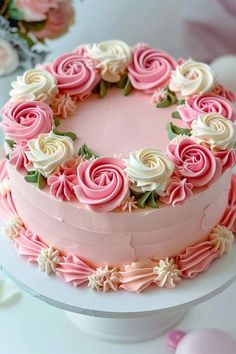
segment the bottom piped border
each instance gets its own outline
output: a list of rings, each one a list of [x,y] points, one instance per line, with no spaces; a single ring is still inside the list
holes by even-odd
[[[9,178],[7,172],[4,159],[2,161],[0,171],[0,215],[5,223],[4,226],[4,233],[13,243],[16,247],[18,254],[25,257],[31,263],[38,264],[39,269],[49,275],[53,274],[68,283],[72,283],[76,287],[86,285],[94,290],[106,292],[122,289],[132,292],[141,292],[153,284],[160,288],[164,287],[169,288],[174,288],[183,278],[190,279],[207,270],[213,261],[229,251],[232,246],[236,229],[236,175],[232,175],[227,208],[220,222],[215,226],[210,233],[207,240],[188,247],[183,253],[172,258],[158,259],[154,257],[141,261],[134,262],[120,267],[111,267],[108,265],[96,268],[93,267],[76,255],[69,255],[65,256],[61,251],[46,243],[37,235],[33,234],[26,226],[17,213],[12,197]]]

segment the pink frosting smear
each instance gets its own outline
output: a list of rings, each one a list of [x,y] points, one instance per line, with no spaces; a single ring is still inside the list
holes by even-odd
[[[41,241],[39,237],[27,229],[23,229],[18,237],[15,238],[15,244],[19,255],[26,257],[27,260],[34,263],[37,262],[38,255],[40,254],[41,250],[48,247],[48,245],[42,241]]]
[[[128,67],[128,76],[130,80],[132,85],[135,89],[144,91],[147,93],[153,93],[156,89],[167,86],[169,79],[170,79],[171,71],[175,69],[177,65],[176,61],[170,56],[166,53],[158,49],[153,49],[145,44],[139,44],[134,47],[132,54],[132,59],[131,63]]]
[[[186,127],[191,128],[192,121],[198,118],[198,115],[208,113],[214,112],[218,113],[222,115],[226,118],[233,121],[236,119],[235,110],[234,111],[234,116],[233,113],[232,104],[226,99],[219,96],[200,95],[193,97],[189,97],[185,100],[185,104],[177,106],[177,110],[179,113]]]
[[[78,174],[78,185],[74,188],[76,196],[80,202],[88,205],[91,210],[98,212],[107,212],[112,210],[119,206],[127,195],[129,188],[129,184],[128,179],[124,171],[124,165],[122,161],[116,158],[104,157],[95,159],[94,161],[87,161],[79,165],[77,172]]]
[[[154,280],[156,276],[157,275],[153,272],[153,268],[157,265],[157,263],[149,261],[145,261],[141,262],[135,262],[129,265],[125,265],[120,273],[120,281],[121,283],[120,288],[122,288],[130,292],[140,292],[144,291],[147,287],[151,285]]]
[[[66,169],[60,169],[60,171],[55,174],[50,176],[47,180],[47,183],[50,187],[50,192],[53,196],[57,198],[57,199],[71,201],[74,195],[75,197],[74,189],[73,189],[76,184],[77,186],[78,181],[76,173],[74,169],[73,168],[70,168]]]
[[[16,142],[20,142],[22,140],[30,140],[38,137],[39,134],[48,132],[52,129],[53,123],[52,121],[53,113],[51,109],[48,105],[43,102],[39,101],[31,101],[27,102],[12,104],[7,104],[3,107],[2,111],[3,119],[2,125],[5,131],[6,135],[12,139]]]
[[[59,263],[58,263],[56,271],[57,276],[63,280],[67,283],[71,283],[76,287],[88,282],[88,277],[92,274],[93,274],[95,270],[90,267],[79,258],[80,257],[70,255],[69,256],[63,257]]]
[[[160,201],[166,204],[170,204],[173,206],[183,205],[185,201],[193,196],[193,191],[192,193],[193,185],[190,183],[188,183],[186,178],[182,179],[182,180],[177,177],[178,176],[173,176],[169,181],[165,195],[160,198]]]
[[[218,251],[214,251],[214,249],[210,241],[205,241],[194,246],[188,247],[185,252],[176,258],[176,263],[179,269],[182,273],[181,276],[185,278],[192,278],[196,277],[200,273],[206,271],[214,260],[220,256],[220,254]]]
[[[18,171],[25,170],[27,171],[30,165],[30,163],[27,157],[25,152],[30,150],[29,149],[29,148],[26,140],[21,140],[20,142],[15,145],[14,145],[13,149],[9,154],[9,163],[14,166],[15,166]]]
[[[86,98],[91,94],[94,87],[96,86],[100,79],[100,76],[97,69],[94,61],[79,54],[75,53],[68,53],[60,56],[53,62],[47,65],[46,69],[54,76],[57,82],[57,85],[60,93],[78,97],[80,100],[84,100]]]
[[[195,187],[199,187],[208,184],[214,180],[218,177],[221,172],[221,166],[217,163],[216,159],[210,150],[203,146],[196,143],[190,139],[187,138],[180,141],[176,144],[172,144],[170,143],[167,147],[167,155],[172,162],[174,163],[178,170],[177,172],[190,183]]]

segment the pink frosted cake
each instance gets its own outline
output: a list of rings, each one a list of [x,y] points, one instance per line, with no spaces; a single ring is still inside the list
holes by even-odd
[[[2,109],[2,124],[6,139],[6,156],[0,163],[0,215],[4,223],[4,233],[14,244],[18,253],[30,262],[38,264],[41,271],[52,274],[75,286],[88,286],[99,291],[115,291],[121,288],[130,291],[141,291],[152,285],[158,287],[174,287],[184,278],[192,278],[205,271],[214,260],[230,250],[236,229],[236,178],[231,176],[236,160],[234,147],[236,139],[234,96],[220,84],[209,65],[192,60],[176,59],[162,51],[141,43],[132,48],[123,42],[114,40],[81,46],[72,52],[60,56],[52,62],[27,71],[13,83],[9,101]]]

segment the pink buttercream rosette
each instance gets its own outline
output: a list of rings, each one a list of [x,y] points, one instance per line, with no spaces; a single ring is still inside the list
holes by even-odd
[[[27,140],[21,140],[19,143],[15,144],[12,150],[9,154],[9,163],[14,166],[15,166],[16,169],[20,171],[23,170],[28,170],[30,166],[30,163],[26,154],[29,150],[29,148],[27,144]]]
[[[163,51],[157,49],[153,49],[145,44],[139,44],[134,47],[132,54],[132,59],[131,64],[127,66],[128,72],[128,76],[130,80],[132,85],[135,89],[144,91],[147,93],[153,93],[156,89],[161,88],[167,86],[169,80],[171,75],[171,71],[175,69],[177,65],[177,63],[173,58]]]
[[[232,105],[227,99],[220,96],[199,95],[192,97],[188,97],[183,105],[176,106],[179,113],[186,127],[191,128],[191,124],[193,120],[197,119],[200,114],[205,114],[213,112],[219,113],[227,119],[234,121],[236,119],[235,110]]]
[[[123,163],[120,159],[108,157],[102,157],[91,161],[87,161],[80,164],[77,170],[78,178],[78,185],[74,188],[76,196],[81,203],[85,204],[94,211],[99,212],[107,212],[112,210],[121,205],[129,190],[129,182],[124,170],[125,167]]]
[[[174,163],[176,168],[175,173],[180,177],[184,178],[195,187],[199,187],[204,186],[215,180],[220,176],[222,169],[221,163],[219,159],[216,159],[212,152],[205,147],[194,142],[193,140],[187,138],[182,140],[175,144],[170,143],[167,147],[167,155],[170,160]]]
[[[164,195],[160,197],[160,201],[166,204],[170,204],[174,207],[179,205],[180,206],[184,204],[186,200],[187,200],[193,196],[193,191],[192,193],[193,185],[190,183],[188,183],[186,178],[182,179],[181,179],[176,176],[172,176],[169,181],[167,187],[167,189]]]
[[[65,94],[72,96],[77,96],[80,100],[84,100],[91,94],[93,89],[97,84],[100,80],[100,76],[95,63],[92,59],[86,57],[79,53],[74,52],[61,55],[53,62],[47,65],[46,68],[56,79],[58,88],[60,93]]]
[[[50,188],[50,193],[57,199],[66,201],[70,201],[75,195],[74,190],[74,186],[77,185],[78,181],[76,173],[76,170],[72,168],[67,168],[65,169],[61,168],[58,172],[53,175],[49,176],[47,180],[47,183]]]
[[[39,134],[44,133],[48,133],[52,129],[53,123],[52,116],[53,118],[53,113],[50,107],[46,103],[39,101],[28,101],[30,102],[25,102],[13,104],[8,103],[4,106],[2,110],[3,120],[2,125],[4,129],[7,136],[12,139],[16,142],[20,142],[22,140],[30,140],[38,137]]]

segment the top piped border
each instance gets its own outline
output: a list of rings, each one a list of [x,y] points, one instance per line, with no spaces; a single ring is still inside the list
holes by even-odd
[[[181,205],[189,198],[198,187],[205,187],[216,181],[225,170],[233,167],[236,162],[235,150],[236,134],[235,120],[236,116],[232,103],[234,96],[220,85],[212,69],[206,64],[189,59],[174,60],[171,56],[160,50],[152,48],[145,44],[138,44],[132,48],[122,41],[113,40],[79,47],[74,51],[60,56],[52,62],[27,71],[12,84],[13,88],[10,92],[11,100],[2,108],[3,126],[9,147],[9,152],[6,157],[12,165],[24,174],[27,182],[37,183],[40,189],[48,186],[52,195],[61,200],[72,202],[76,200],[97,212],[122,211],[148,207],[157,208],[159,203]],[[76,111],[77,102],[85,100],[90,94],[98,94],[101,98],[105,97],[107,91],[113,84],[122,89],[125,95],[129,95],[133,90],[140,90],[148,95],[152,95],[152,101],[160,109],[176,103],[178,110],[171,115],[177,119],[178,124],[169,123],[167,127],[170,140],[165,153],[154,147],[145,147],[139,151],[131,152],[129,158],[122,160],[116,157],[98,156],[83,144],[76,155],[74,144],[77,137],[73,132],[64,132],[59,130],[60,119],[65,119]]]

